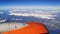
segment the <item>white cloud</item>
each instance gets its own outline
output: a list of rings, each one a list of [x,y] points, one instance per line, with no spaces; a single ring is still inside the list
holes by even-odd
[[[0,12],[0,14],[3,14],[3,12]]]
[[[25,11],[24,10],[22,14],[21,11],[22,10],[15,10],[17,11],[14,10],[10,11],[9,10],[9,15],[21,16],[33,16],[41,18],[50,19],[55,19],[53,17],[57,15],[53,15],[47,12],[43,11],[38,11],[40,12],[36,11],[31,11],[33,12],[27,11],[30,13],[28,13]]]
[[[3,19],[5,20],[0,20],[0,22],[5,22],[7,20]]]
[[[59,10],[60,10],[60,6],[1,6],[0,9],[32,9],[30,10],[35,9],[44,9],[44,10],[48,9]]]
[[[19,18],[13,18],[10,20],[22,20],[22,18],[17,19]]]

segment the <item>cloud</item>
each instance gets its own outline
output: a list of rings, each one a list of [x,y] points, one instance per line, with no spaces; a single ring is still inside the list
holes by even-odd
[[[0,12],[0,14],[3,14],[3,12]]]
[[[17,19],[19,18],[13,18],[10,20],[22,20],[22,18]]]
[[[32,16],[41,18],[48,19],[55,19],[53,17],[57,15],[52,15],[52,14],[46,11],[44,11],[38,10],[40,11],[34,10],[36,11],[31,10],[27,11],[28,10],[13,10],[8,12],[10,13],[7,15],[11,15],[20,16]]]
[[[0,9],[10,9],[8,10],[13,9],[44,9],[44,10],[48,9],[59,10],[60,10],[60,6],[0,6]]]
[[[7,20],[3,19],[5,20],[0,20],[0,22],[5,22]]]

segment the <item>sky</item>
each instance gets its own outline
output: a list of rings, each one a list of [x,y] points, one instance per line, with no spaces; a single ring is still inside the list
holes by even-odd
[[[46,7],[44,8],[49,7],[54,7],[52,8],[57,7],[59,8],[60,6],[60,0],[0,0],[0,9],[3,8],[10,8],[10,10],[13,6],[13,8],[17,8],[18,6],[18,8],[22,7],[26,7],[24,8],[29,7]]]

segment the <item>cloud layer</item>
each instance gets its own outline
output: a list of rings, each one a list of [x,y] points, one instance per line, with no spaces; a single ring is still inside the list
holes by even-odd
[[[56,13],[56,10],[55,12],[53,11],[49,12],[40,10],[11,10],[10,12],[9,10],[9,15],[21,16],[33,16],[41,18],[51,19],[55,19],[53,17],[57,15],[51,15],[54,13],[52,12]]]

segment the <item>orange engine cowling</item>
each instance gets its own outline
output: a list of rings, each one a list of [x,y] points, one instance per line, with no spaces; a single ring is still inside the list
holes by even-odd
[[[42,23],[32,22],[27,23],[30,25],[22,28],[21,28],[14,30],[13,30],[6,32],[1,33],[3,34],[48,34],[48,30],[46,29],[45,25],[41,24]]]

